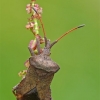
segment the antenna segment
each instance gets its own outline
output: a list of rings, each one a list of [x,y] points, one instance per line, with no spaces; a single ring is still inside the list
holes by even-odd
[[[81,24],[83,25],[79,25],[79,26],[72,29],[67,32],[57,39],[56,42],[57,42],[61,39],[66,35],[71,32],[77,29],[85,26],[85,24]]]
[[[81,24],[83,25],[79,25],[78,27],[73,28],[64,34],[51,44],[50,48],[55,44],[66,35],[71,32],[77,29],[85,26],[85,24]]]
[[[35,11],[39,18],[42,28],[44,35],[44,37],[46,37],[46,33],[44,27],[42,20],[39,15],[37,11],[36,12],[35,8],[32,9]]]

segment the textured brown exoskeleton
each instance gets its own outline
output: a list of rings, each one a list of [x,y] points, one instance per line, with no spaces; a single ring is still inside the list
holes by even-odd
[[[50,84],[53,78],[55,71],[56,73],[59,69],[59,66],[53,61],[51,59],[49,55],[50,55],[50,49],[52,45],[51,43],[50,45],[50,41],[45,38],[45,44],[46,42],[45,47],[42,53],[37,55],[36,56],[31,48],[29,48],[31,55],[31,57],[29,59],[30,65],[27,71],[27,73],[25,77],[14,89],[15,92],[14,92],[17,97],[18,100],[24,100],[23,98],[25,94],[32,90],[32,89],[36,89],[36,90],[38,94],[38,98],[41,100],[51,100],[51,97]],[[38,54],[40,51],[40,44],[37,38],[37,42]],[[35,98],[34,100],[36,100]]]
[[[18,100],[51,100],[51,94],[50,85],[54,76],[54,75],[59,69],[59,68],[58,64],[53,61],[50,57],[50,50],[52,46],[56,43],[63,37],[70,32],[79,28],[83,27],[85,25],[81,25],[79,26],[74,28],[67,32],[55,41],[52,43],[50,43],[50,40],[46,38],[46,37],[43,24],[42,23],[41,18],[40,20],[44,33],[45,46],[42,53],[41,52],[39,37],[38,39],[36,35],[36,38],[38,54],[36,55],[33,50],[29,47],[28,48],[30,52],[31,56],[29,59],[30,66],[29,67],[25,76],[18,85],[13,88],[13,92],[15,95],[17,99]],[[37,11],[36,13],[38,14]]]

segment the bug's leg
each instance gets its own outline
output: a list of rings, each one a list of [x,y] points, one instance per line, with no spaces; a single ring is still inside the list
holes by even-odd
[[[38,54],[40,54],[41,53],[40,42],[39,38],[37,37],[36,36],[36,41]]]
[[[33,49],[28,46],[28,48],[32,57],[33,56],[35,55],[33,50],[31,50]]]
[[[16,90],[17,86],[16,86],[14,87],[13,87],[12,91],[15,96],[16,96]]]
[[[15,96],[16,94],[16,93],[14,89],[12,91]]]

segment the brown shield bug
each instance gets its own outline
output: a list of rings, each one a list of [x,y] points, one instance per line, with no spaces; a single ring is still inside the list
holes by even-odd
[[[67,34],[75,30],[84,26],[85,25],[81,25],[70,30],[64,34],[62,36],[52,43],[51,44],[49,39],[47,39],[44,29],[44,26],[43,26],[41,18],[40,19],[40,20],[44,34],[45,46],[43,49],[43,50],[41,53],[40,41],[38,37],[36,35],[36,39],[38,54],[36,55],[33,50],[29,47],[28,48],[30,52],[31,56],[29,59],[30,66],[29,67],[25,76],[18,85],[13,88],[13,92],[15,95],[17,99],[18,100],[51,100],[51,94],[50,85],[54,76],[54,75],[59,69],[59,65],[53,61],[50,57],[50,50],[54,44],[55,44],[62,38]],[[37,11],[33,8],[34,10],[37,14],[38,15]]]

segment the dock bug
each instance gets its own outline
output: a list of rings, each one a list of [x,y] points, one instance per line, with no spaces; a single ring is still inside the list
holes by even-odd
[[[44,34],[45,46],[43,49],[43,50],[41,53],[40,41],[38,37],[36,36],[35,35],[36,39],[38,54],[36,55],[33,50],[33,48],[32,50],[29,46],[28,48],[30,52],[31,56],[29,59],[30,66],[29,67],[25,76],[18,85],[13,88],[13,92],[16,97],[17,100],[51,100],[51,94],[50,85],[54,76],[54,75],[60,68],[58,64],[53,61],[50,57],[50,50],[54,44],[55,44],[62,38],[67,34],[75,30],[84,26],[85,25],[81,25],[70,30],[64,34],[62,36],[52,43],[51,44],[49,38],[48,40],[45,33],[43,24],[41,18],[38,20],[40,20]],[[38,15],[37,11],[33,8],[34,10],[37,14]]]

